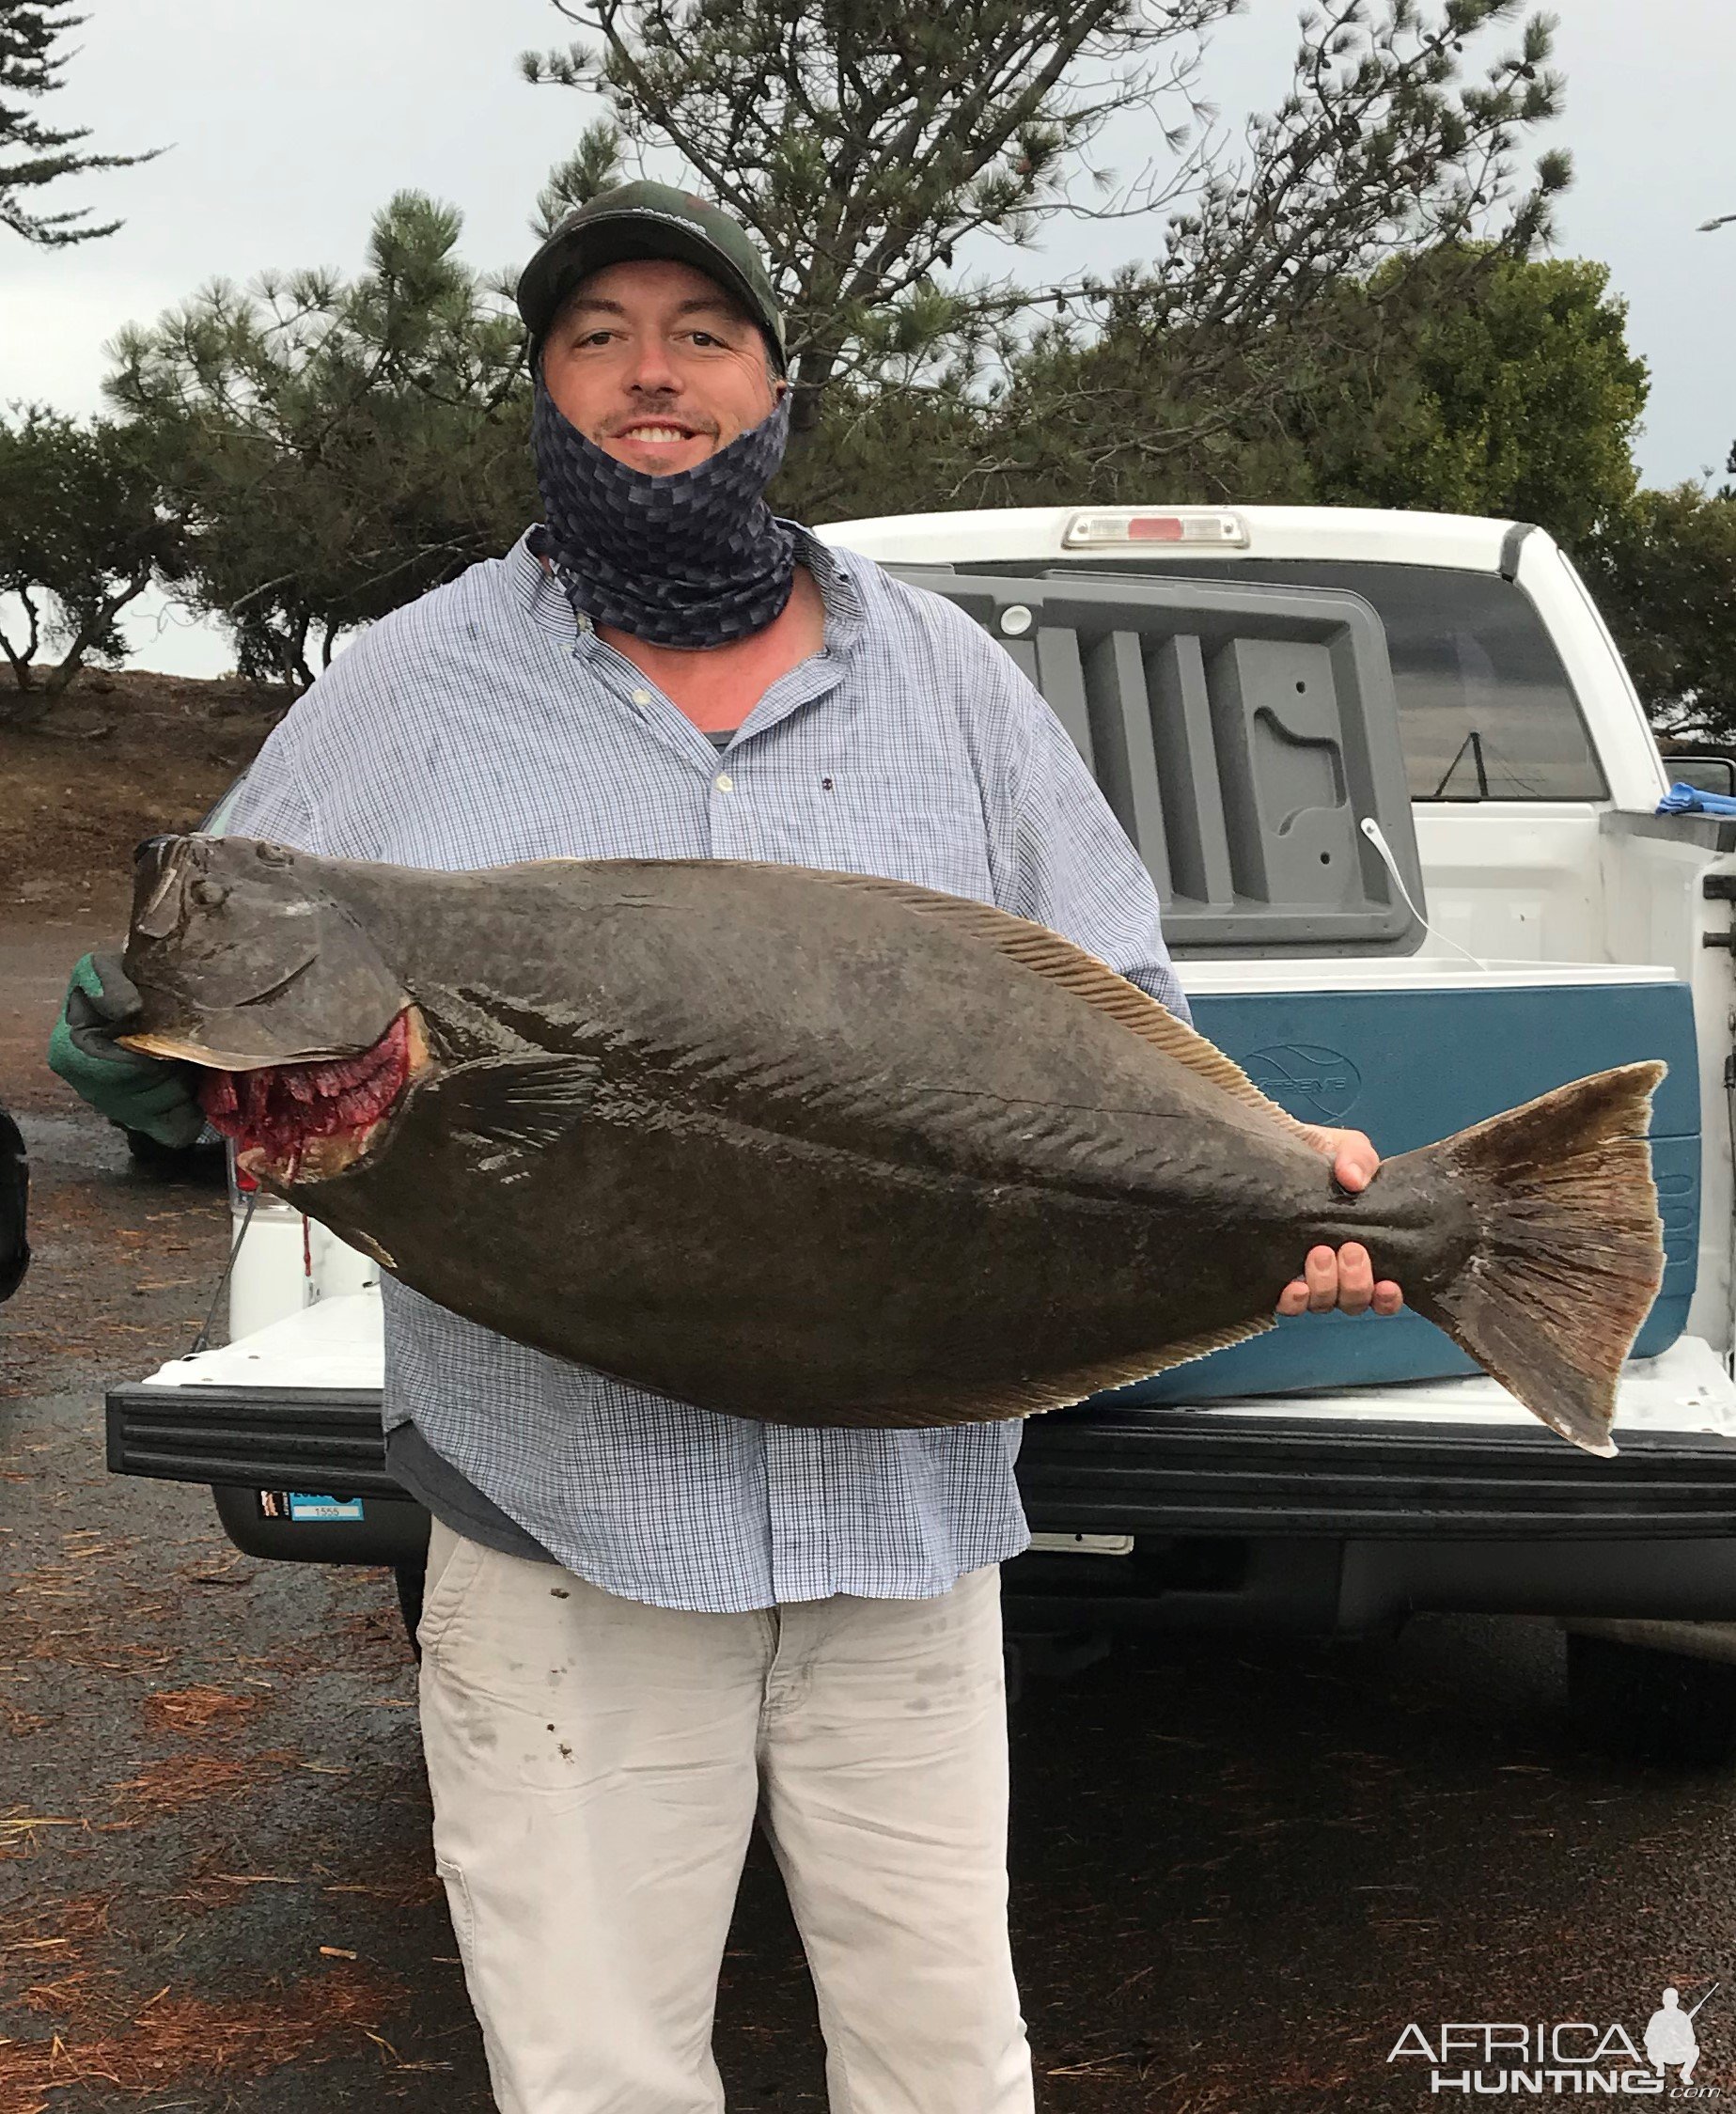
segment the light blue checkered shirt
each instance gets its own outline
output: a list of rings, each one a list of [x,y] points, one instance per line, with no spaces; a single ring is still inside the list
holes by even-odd
[[[581,619],[523,543],[374,625],[319,679],[265,744],[227,828],[327,855],[452,870],[553,857],[727,857],[876,873],[992,902],[1061,932],[1187,1016],[1162,939],[1153,885],[1058,722],[1000,646],[953,604],[798,531],[798,547],[825,601],[825,648],[773,684],[724,753]],[[411,1419],[439,1455],[562,1564],[610,1592],[665,1606],[726,1612],[843,1593],[875,1597],[929,1597],[1028,1544],[1013,1470],[1022,1427],[1016,1420],[931,1431],[818,1430],[762,1424],[677,1402],[528,1349],[459,1317],[389,1279],[384,1281],[386,1430]]]

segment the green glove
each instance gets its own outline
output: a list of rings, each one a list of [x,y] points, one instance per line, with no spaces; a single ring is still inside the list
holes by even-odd
[[[205,1119],[195,1094],[195,1067],[176,1060],[160,1058],[121,1047],[115,1038],[139,1010],[138,994],[125,975],[117,953],[102,952],[84,956],[73,970],[62,1013],[49,1040],[48,1064],[86,1101],[118,1125],[148,1135],[169,1148],[186,1148],[196,1142]]]

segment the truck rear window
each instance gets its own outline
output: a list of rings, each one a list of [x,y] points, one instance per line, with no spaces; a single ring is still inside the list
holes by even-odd
[[[1144,559],[1113,567],[1118,576],[1134,571],[1255,583],[1337,587],[1358,593],[1374,607],[1384,625],[1398,701],[1410,794],[1415,801],[1545,801],[1602,799],[1608,790],[1565,672],[1541,617],[1521,588],[1496,575],[1412,565],[1314,560],[1196,560],[1174,562]]]

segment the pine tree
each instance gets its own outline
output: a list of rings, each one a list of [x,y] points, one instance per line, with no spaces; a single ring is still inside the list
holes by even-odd
[[[308,682],[342,632],[373,620],[510,543],[535,509],[522,329],[497,285],[457,257],[461,216],[421,194],[400,192],[375,219],[365,270],[352,280],[324,270],[262,274],[246,290],[218,279],[149,328],[125,327],[113,343],[117,365],[105,386],[111,402],[151,444],[174,508],[186,520],[190,572],[180,598],[227,624],[244,676]]]
[[[60,129],[45,126],[29,114],[29,103],[63,86],[62,75],[70,55],[55,50],[59,41],[86,18],[67,12],[73,0],[0,0],[0,226],[42,246],[65,246],[110,235],[122,224],[118,221],[82,226],[88,218],[87,207],[46,213],[31,211],[30,200],[42,187],[89,170],[129,166],[154,158],[154,153],[115,155],[86,153],[79,144],[89,137],[89,128]]]
[[[1385,257],[1485,237],[1522,256],[1548,232],[1550,200],[1569,178],[1565,155],[1544,153],[1526,187],[1515,161],[1521,134],[1557,113],[1562,83],[1549,69],[1552,20],[1532,14],[1478,80],[1463,78],[1466,43],[1515,19],[1524,0],[1321,0],[1306,11],[1290,91],[1234,151],[1216,133],[1198,87],[1207,34],[1242,0],[551,0],[555,11],[589,35],[561,50],[523,55],[526,79],[602,95],[612,113],[551,184],[542,210],[678,155],[696,185],[750,228],[766,253],[789,324],[797,431],[816,426],[822,403],[891,389],[974,393],[1044,317],[1137,320],[1153,341],[1191,333],[1191,385],[1221,384],[1220,367],[1244,370],[1252,399],[1270,399],[1283,377],[1249,351],[1316,308],[1320,290],[1372,271]],[[1107,287],[1065,260],[1035,281],[973,269],[988,243],[1024,253],[1065,221],[1149,220],[1155,255]],[[1100,164],[1094,150],[1113,119],[1143,117],[1147,164],[1126,180]]]

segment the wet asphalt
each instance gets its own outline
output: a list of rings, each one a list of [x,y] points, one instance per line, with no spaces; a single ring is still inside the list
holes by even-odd
[[[185,1348],[219,1271],[227,1230],[218,1169],[164,1182],[132,1166],[119,1135],[77,1104],[37,1062],[44,1009],[78,946],[70,928],[0,942],[0,1095],[21,1117],[32,1156],[35,1268],[0,1320],[0,2114],[86,2109],[310,2114],[337,2106],[458,2114],[492,2104],[449,1924],[431,1871],[411,1662],[387,1574],[259,1563],[227,1544],[204,1490],[108,1476],[102,1460],[102,1389]],[[1636,2041],[1666,1981],[1691,2000],[1722,1982],[1698,2019],[1703,2055],[1695,2082],[1736,2099],[1736,1933],[1731,1770],[1665,1770],[1608,1757],[1565,1712],[1562,1639],[1547,1623],[1426,1618],[1387,1642],[1192,1641],[1121,1646],[1071,1676],[1029,1679],[1013,1715],[1012,1921],[1040,2107],[1057,2114],[1294,2114],[1468,2103],[1431,2091],[1427,2062],[1388,2056],[1409,2022],[1619,2021]],[[821,2047],[804,1963],[769,1855],[755,1841],[723,1972],[716,2044],[732,2109],[823,2108]]]

